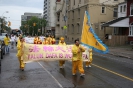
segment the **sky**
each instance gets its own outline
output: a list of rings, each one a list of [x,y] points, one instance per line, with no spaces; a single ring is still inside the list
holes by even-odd
[[[0,17],[6,17],[6,21],[10,21],[11,23],[11,28],[14,29],[19,29],[19,28],[21,25],[21,15],[24,15],[25,12],[40,13],[44,14],[43,13],[43,4],[44,0],[0,0]],[[8,11],[8,13],[5,12]]]

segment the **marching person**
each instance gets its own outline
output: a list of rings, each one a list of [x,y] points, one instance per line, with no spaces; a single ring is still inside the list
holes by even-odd
[[[22,55],[22,51],[24,40],[22,37],[19,37],[18,43],[17,46],[17,51],[18,49],[17,56],[19,61],[20,67],[21,70],[24,71],[25,63],[23,63],[23,61],[21,57]]]
[[[6,33],[4,40],[5,48],[5,54],[8,53],[9,53],[9,45],[10,39]]]
[[[55,40],[54,36],[52,36],[51,41],[52,45],[55,44],[56,40]]]
[[[84,72],[83,65],[82,56],[82,52],[85,52],[85,48],[81,46],[78,39],[75,40],[75,45],[73,45],[72,50],[73,57],[72,58],[72,75],[76,75],[77,69],[77,67],[81,75],[79,76],[84,76],[85,75]]]
[[[49,42],[48,42],[46,37],[44,37],[44,40],[42,44],[45,45],[49,45]]]
[[[59,60],[59,64],[60,68],[64,68],[65,64],[65,60]],[[59,44],[57,45],[61,45],[66,46],[66,44],[63,37],[61,37],[60,40]]]
[[[34,39],[34,44],[37,44],[38,41],[38,37],[36,35]]]
[[[90,56],[89,61],[87,61],[85,62],[86,66],[87,67],[91,67],[92,59],[93,61],[92,56],[92,49],[89,49],[89,58]]]
[[[47,39],[49,43],[50,46],[52,43],[51,41],[52,39],[50,35],[49,36]]]
[[[38,36],[37,38],[37,44],[42,44],[42,42],[40,38]]]
[[[15,41],[15,36],[13,35],[11,35],[11,41],[10,39],[11,43],[11,47],[13,50]]]

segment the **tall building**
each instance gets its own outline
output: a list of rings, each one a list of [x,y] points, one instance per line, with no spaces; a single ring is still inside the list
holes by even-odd
[[[69,0],[57,0],[56,3],[56,19],[57,17],[56,22],[56,31],[55,32],[56,38],[58,38],[62,36],[67,38],[67,13],[68,9],[67,11],[68,7],[67,9],[68,1]],[[66,29],[65,27],[66,25]]]
[[[42,13],[35,13],[25,12],[24,15],[21,15],[21,21],[26,21],[30,19],[32,18],[30,17],[36,16],[38,18],[42,18]]]
[[[55,12],[56,2],[55,4],[56,0],[44,0],[44,7],[43,11],[44,9],[43,14],[43,18],[47,20],[47,22],[48,22],[46,27],[46,31],[48,34],[55,35],[55,29],[56,21],[55,23],[56,19]]]

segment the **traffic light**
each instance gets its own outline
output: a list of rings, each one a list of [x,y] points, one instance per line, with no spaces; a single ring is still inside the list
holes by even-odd
[[[33,26],[36,26],[36,23],[33,23]]]
[[[11,22],[9,20],[8,25],[9,26],[11,26]]]

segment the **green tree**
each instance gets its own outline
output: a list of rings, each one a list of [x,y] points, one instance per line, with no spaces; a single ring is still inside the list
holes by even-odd
[[[42,35],[42,27],[44,27],[45,29],[47,22],[45,19],[41,19],[34,16],[35,17],[31,17],[31,19],[27,21],[22,22],[22,26],[21,24],[20,29],[24,32],[22,33],[27,33],[31,35]],[[40,31],[37,30],[40,29]]]

